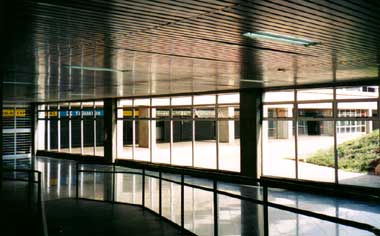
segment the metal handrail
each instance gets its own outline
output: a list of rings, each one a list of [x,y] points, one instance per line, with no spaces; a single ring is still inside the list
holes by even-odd
[[[92,165],[87,163],[77,163],[76,170],[77,177],[76,192],[76,198],[79,199],[79,173],[107,173],[113,175],[112,200],[113,203],[117,203],[115,200],[115,174],[130,174],[141,175],[143,179],[142,184],[142,205],[145,209],[145,177],[151,177],[159,180],[159,210],[158,215],[162,216],[162,181],[165,181],[177,184],[181,186],[181,228],[184,229],[184,186],[199,189],[206,191],[213,192],[214,214],[214,235],[218,236],[218,218],[217,195],[219,194],[245,201],[251,202],[255,204],[259,204],[264,206],[264,234],[269,235],[268,222],[268,207],[270,207],[290,212],[315,218],[322,220],[355,228],[367,231],[379,236],[380,234],[380,229],[368,224],[340,218],[297,208],[279,204],[268,201],[268,185],[265,183],[260,183],[260,186],[254,185],[250,186],[262,187],[263,191],[263,200],[260,200],[249,197],[242,196],[224,191],[218,189],[218,180],[212,178],[212,187],[206,187],[188,183],[185,183],[185,174],[183,173],[175,173],[181,177],[181,181],[177,181],[162,177],[162,171],[158,171],[158,176],[147,174],[145,168],[137,168],[143,172],[123,171],[116,171],[116,164],[107,164],[113,166],[112,171],[92,170],[83,170],[79,169],[79,165]],[[188,176],[194,177],[192,175],[186,174]],[[108,165],[106,164],[96,164],[99,165]],[[226,183],[229,181],[224,181],[222,182]],[[133,167],[127,167],[133,169]]]

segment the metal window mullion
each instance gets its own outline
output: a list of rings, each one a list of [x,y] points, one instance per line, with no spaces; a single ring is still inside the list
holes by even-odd
[[[216,94],[215,111],[215,115],[216,133],[216,169],[219,170],[219,137],[219,104],[219,96],[220,95]],[[227,124],[228,129],[229,128],[228,125],[230,124]],[[229,122],[228,120],[227,122]],[[228,107],[227,108],[228,110]]]
[[[333,127],[334,131],[333,135],[334,141],[334,180],[335,184],[337,184],[339,183],[338,174],[338,169],[339,165],[338,161],[338,156],[337,147],[338,149],[337,142],[337,119],[338,113],[336,97],[336,87],[334,87],[333,90]]]
[[[46,117],[46,130],[47,144],[46,142],[47,148],[46,148],[49,152],[50,150],[50,117],[51,119],[50,114],[51,114],[50,109],[50,104],[49,106]]]
[[[297,89],[295,89],[294,92],[294,99],[293,104],[294,112],[293,116],[294,116],[293,126],[295,126],[294,129],[294,134],[295,150],[294,155],[295,153],[295,179],[299,180],[299,174],[298,155],[298,113],[297,94]]]
[[[84,151],[84,149],[83,151],[84,147],[84,132],[83,115],[83,104],[81,101],[80,110],[80,152],[82,156]]]
[[[80,102],[80,138],[80,152],[82,156],[83,154],[84,135],[83,130],[84,132],[83,125],[83,102]],[[83,88],[84,72],[84,47],[85,46],[81,45],[81,63],[80,77],[81,79],[80,86],[81,90]]]
[[[17,153],[17,130],[16,132],[17,128],[17,123],[16,110],[16,106],[13,107],[14,111],[13,114],[14,128],[15,132],[14,133],[14,155],[18,154]]]
[[[378,122],[377,125],[379,126],[378,130],[379,129],[380,132],[380,87],[379,85],[377,88],[378,89],[378,93],[377,108],[377,115],[376,119],[377,117],[376,121]],[[378,145],[379,149],[380,147],[380,133],[379,131],[378,139],[379,137],[378,142],[379,142]],[[380,75],[380,63],[379,65],[379,69],[378,67],[379,73],[379,77]],[[372,123],[372,127],[373,129],[373,125]]]
[[[151,164],[153,162],[152,158],[153,152],[152,154],[153,146],[153,117],[152,110],[153,112],[152,103],[152,98],[149,98],[150,105],[149,108],[149,121],[148,119],[149,125],[149,149],[150,151],[149,154]],[[156,128],[155,126],[154,128]]]
[[[194,96],[191,96],[191,113],[192,129],[192,165],[190,166],[194,167],[195,150],[195,127],[194,110]]]
[[[57,149],[59,153],[61,150],[61,123],[60,110],[60,106],[61,105],[57,104]]]
[[[173,115],[172,109],[173,111],[172,104],[172,97],[170,97],[169,111],[170,125],[170,162],[171,166],[173,164],[172,159],[173,161],[173,132],[174,134],[173,129],[173,117],[172,113]]]
[[[61,129],[60,112],[60,106],[61,105],[57,104],[57,149],[59,153],[61,149]],[[60,95],[61,87],[60,89],[61,83],[61,53],[59,44],[57,45],[58,57],[58,66],[57,70],[58,90],[58,98],[62,97]]]
[[[135,152],[136,138],[136,134],[135,123],[136,125],[135,116],[135,112],[134,103],[135,99],[132,99],[132,160],[135,160]]]
[[[93,154],[95,157],[96,153],[96,144],[97,130],[96,128],[97,122],[96,109],[95,100],[93,103]]]
[[[72,126],[71,111],[71,103],[69,103],[68,112],[69,129],[69,153],[73,152],[72,151]]]

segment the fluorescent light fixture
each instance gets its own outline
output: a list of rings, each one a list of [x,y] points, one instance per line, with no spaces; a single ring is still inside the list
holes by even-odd
[[[66,66],[72,69],[86,70],[97,71],[115,72],[127,72],[130,70],[119,70],[110,68],[98,67],[79,66],[72,66],[68,65]]]
[[[256,83],[264,83],[267,81],[259,80],[254,80],[244,79],[240,79],[241,82],[245,82]]]
[[[4,81],[1,83],[5,84],[9,84],[20,85],[33,85],[33,83],[31,82],[24,82],[10,81]]]
[[[294,36],[282,35],[273,33],[265,32],[258,32],[254,33],[249,32],[242,34],[245,36],[254,39],[260,39],[274,41],[286,43],[291,44],[306,46],[311,46],[320,44],[320,42],[313,41],[308,39],[293,37]]]

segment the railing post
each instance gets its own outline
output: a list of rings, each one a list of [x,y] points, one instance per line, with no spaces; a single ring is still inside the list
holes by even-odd
[[[112,178],[112,186],[113,184],[112,191],[112,203],[115,203],[115,192],[116,188],[115,185],[116,187],[115,180],[116,178],[115,177],[116,173],[114,172],[116,172],[115,167],[115,163],[113,163],[113,167]]]
[[[28,204],[31,204],[32,200],[32,185],[34,185],[34,183],[32,183],[32,174],[33,172],[31,171],[26,172],[28,173]],[[17,171],[14,172],[17,173]],[[17,179],[17,174],[16,177]]]
[[[184,175],[182,172],[181,177],[181,226],[183,230],[184,228],[185,221],[184,218],[184,201],[185,203],[184,198]]]
[[[263,208],[264,214],[264,236],[268,236],[269,234],[269,222],[268,205],[268,187],[265,183],[263,186],[263,197],[264,205],[263,203],[264,210]]]
[[[145,207],[145,169],[143,169],[142,172],[142,206]]]
[[[38,204],[41,205],[42,203],[42,185],[41,180],[42,182],[41,176],[41,172],[38,172],[38,188],[37,192],[38,190],[37,196],[38,200]]]
[[[2,159],[0,158],[1,163],[0,164],[0,192],[2,190],[3,184],[3,172]]]
[[[163,172],[159,171],[159,215],[162,216],[162,173]]]
[[[77,161],[76,166],[76,199],[80,198],[79,197],[79,164]]]
[[[214,218],[214,235],[217,236],[218,236],[218,202],[217,185],[217,181],[215,178],[213,181],[213,196]]]

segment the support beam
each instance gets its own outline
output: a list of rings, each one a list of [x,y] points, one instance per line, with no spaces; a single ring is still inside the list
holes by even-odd
[[[235,121],[233,120],[222,120],[220,121],[219,122],[219,131],[218,129],[219,135],[219,142],[226,143],[234,143],[235,137],[235,124],[234,126]],[[234,107],[221,107],[218,112],[220,113],[219,116],[224,117],[234,117]]]
[[[138,143],[140,148],[150,148],[152,144],[153,148],[154,147],[156,143],[156,121],[154,120],[148,120],[150,118],[155,118],[156,116],[156,109],[154,108],[144,107],[140,107],[139,110],[139,118],[146,118],[147,120],[139,120],[138,131]],[[151,111],[152,115],[149,115]]]
[[[245,89],[240,92],[240,115],[241,159],[241,175],[247,176],[255,178],[259,178],[261,175],[261,135],[262,125],[261,121],[262,111],[262,89],[255,88],[253,89]]]
[[[116,121],[117,123],[116,114],[116,103],[114,99],[104,99],[104,157],[106,162],[109,163],[113,163],[115,158],[116,158],[116,143],[117,139],[116,134]]]
[[[32,169],[35,169],[35,157],[37,149],[38,137],[38,112],[37,105],[33,103],[33,104],[30,105],[31,123],[31,165]]]
[[[2,177],[3,159],[3,84],[2,82],[4,74],[0,72],[0,99],[1,97],[0,102],[0,184],[2,181]]]
[[[123,120],[119,120],[117,119],[116,124],[117,122],[117,141],[116,145],[117,147],[116,154],[116,158],[117,158],[123,154],[123,150],[124,144],[123,145],[124,139],[124,122]],[[123,118],[123,109],[119,109],[118,111],[117,109],[117,118],[122,118]],[[121,106],[120,105],[120,100],[117,100],[117,107]]]

